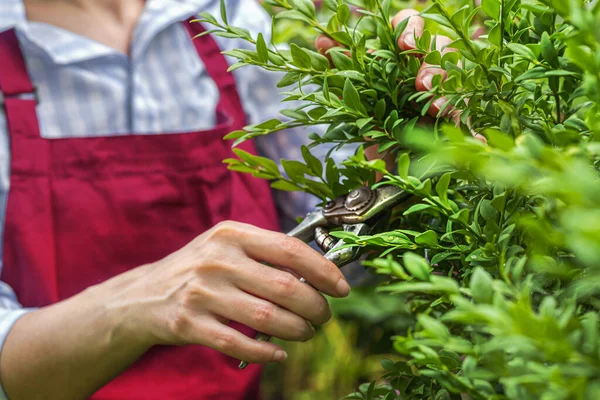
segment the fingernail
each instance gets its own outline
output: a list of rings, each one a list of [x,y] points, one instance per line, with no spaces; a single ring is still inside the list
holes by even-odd
[[[347,282],[344,278],[340,278],[336,286],[336,290],[338,294],[342,297],[345,297],[349,295],[350,291],[350,287]]]
[[[287,354],[284,350],[276,350],[274,356],[274,360],[278,362],[284,361],[286,359],[288,355]]]
[[[309,338],[307,339],[309,340],[314,337],[316,331],[315,330],[315,329],[312,324],[308,321],[306,321],[307,324],[311,332],[311,334]]]
[[[424,87],[428,90],[430,90],[432,89],[432,85],[433,75],[429,74],[428,74],[423,77],[422,78],[422,83]]]
[[[479,134],[475,134],[474,137],[475,139],[480,141],[485,144],[487,144],[487,140],[486,139],[483,135]]]
[[[437,99],[432,103],[432,107],[436,109],[437,109],[438,116],[446,116],[448,110],[447,106],[445,109],[444,107],[447,101],[446,97],[442,97]]]
[[[416,48],[415,37],[414,39],[414,34],[412,31],[404,36],[404,42],[406,46],[412,48],[412,49]]]

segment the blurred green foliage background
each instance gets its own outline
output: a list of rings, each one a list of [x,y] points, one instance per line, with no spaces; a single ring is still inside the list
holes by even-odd
[[[349,297],[344,299],[329,299],[334,315],[331,321],[318,329],[314,338],[306,343],[277,342],[288,352],[288,359],[280,364],[271,364],[265,368],[262,384],[264,400],[321,400],[338,399],[355,390],[360,383],[378,379],[384,371],[379,362],[383,358],[399,360],[398,356],[393,354],[391,336],[395,333],[405,331],[411,322],[403,298],[374,293],[372,285],[354,288]]]

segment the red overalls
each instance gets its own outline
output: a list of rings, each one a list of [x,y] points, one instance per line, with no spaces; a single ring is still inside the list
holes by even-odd
[[[227,170],[222,160],[233,155],[229,144],[222,139],[225,134],[243,127],[246,121],[232,74],[226,72],[228,65],[210,34],[196,39],[194,46],[220,91],[216,127],[208,131],[175,134],[137,135],[59,139],[40,138],[35,100],[22,99],[18,96],[34,91],[13,29],[0,34],[0,90],[4,95],[11,154],[10,188],[5,221],[2,280],[10,284],[24,307],[42,307],[74,295],[86,288],[132,268],[158,260],[175,251],[220,221],[229,219],[253,224],[268,229],[277,230],[277,218],[269,187],[265,181]],[[156,346],[125,372],[95,394],[92,399],[164,400],[219,399],[230,400],[258,398],[259,365],[251,365],[243,371],[237,369],[238,361],[205,347],[196,345],[182,347]],[[191,37],[203,31],[200,24],[187,24]],[[247,141],[240,147],[254,153],[254,145]],[[240,327],[248,335],[254,334],[249,329]]]

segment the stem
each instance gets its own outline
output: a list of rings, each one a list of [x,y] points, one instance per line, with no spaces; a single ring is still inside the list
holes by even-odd
[[[505,60],[501,57],[503,52],[504,46],[504,39],[505,21],[504,14],[505,0],[501,0],[500,15],[500,28],[501,34],[499,50],[499,66],[502,67]]]
[[[558,92],[555,91],[553,92],[556,106],[556,118],[557,124],[560,124],[561,122],[561,108],[560,97]]]

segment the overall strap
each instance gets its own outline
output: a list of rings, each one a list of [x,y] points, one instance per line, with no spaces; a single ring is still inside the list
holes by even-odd
[[[39,129],[36,111],[37,95],[28,73],[23,55],[21,51],[15,29],[11,29],[0,33],[0,104],[4,106],[9,134],[12,136],[16,134],[31,137],[39,137]]]
[[[232,73],[228,71],[229,65],[219,46],[210,34],[206,34],[199,36],[205,32],[205,29],[201,23],[193,22],[190,20],[184,23],[200,58],[203,62],[208,73],[215,83],[221,95],[219,105],[221,109],[224,105],[224,101],[234,102],[228,106],[234,106],[239,110],[243,110],[239,95],[237,91],[234,77]]]

